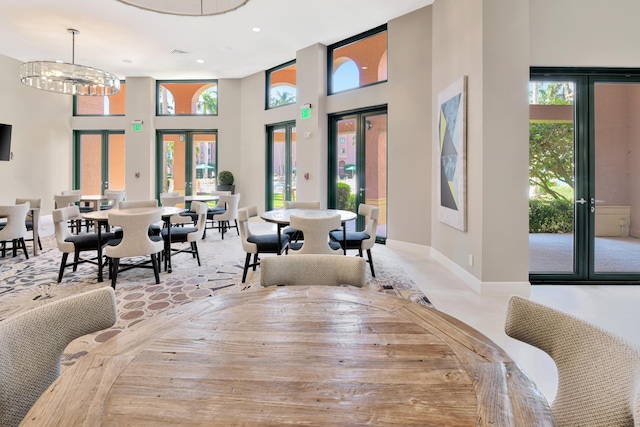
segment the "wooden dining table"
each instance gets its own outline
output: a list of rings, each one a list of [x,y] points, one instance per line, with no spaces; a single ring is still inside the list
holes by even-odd
[[[398,297],[359,288],[320,286],[287,286],[232,293],[195,301],[156,315],[125,330],[89,352],[68,369],[42,394],[24,419],[22,426],[202,425],[213,426],[301,425],[324,426],[368,425],[427,426],[553,426],[553,418],[548,404],[533,382],[503,350],[485,336],[464,323],[437,310]]]
[[[340,214],[343,231],[343,251],[346,256],[346,222],[355,220],[358,215],[354,212],[345,210],[329,209],[275,209],[273,210],[263,212],[260,216],[265,221],[277,224],[278,247],[282,247],[281,242],[281,233],[282,229],[290,224],[290,217],[292,214],[307,218],[324,218]]]

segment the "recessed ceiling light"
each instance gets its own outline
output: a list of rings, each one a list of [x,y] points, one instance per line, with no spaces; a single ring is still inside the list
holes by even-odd
[[[196,62],[201,64],[205,62],[205,61],[201,59],[197,59]]]
[[[252,30],[254,32],[259,32],[262,30],[258,27],[253,27]]]

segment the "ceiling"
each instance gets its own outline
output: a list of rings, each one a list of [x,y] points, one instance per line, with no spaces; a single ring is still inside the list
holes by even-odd
[[[316,43],[328,45],[376,27],[402,15],[431,4],[434,0],[252,0],[235,11],[220,15],[199,17],[177,16],[143,10],[114,0],[0,0],[0,54],[22,61],[72,61],[72,36],[66,29],[73,28],[79,31],[75,39],[75,63],[95,67],[115,74],[120,77],[148,76],[157,79],[241,78],[294,59],[297,51]],[[255,27],[261,28],[260,32],[251,31]]]

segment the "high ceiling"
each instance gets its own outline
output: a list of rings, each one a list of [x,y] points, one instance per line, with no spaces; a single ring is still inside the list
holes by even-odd
[[[294,59],[296,51],[317,43],[328,45],[376,27],[405,14],[433,3],[433,0],[252,0],[235,11],[220,15],[200,17],[177,16],[147,11],[113,0],[0,0],[0,54],[22,61],[56,61],[72,62],[72,37],[67,28],[80,30],[75,39],[75,63],[95,67],[115,74],[121,77],[146,76],[163,79],[241,78]],[[260,32],[253,32],[254,27],[261,28]]]

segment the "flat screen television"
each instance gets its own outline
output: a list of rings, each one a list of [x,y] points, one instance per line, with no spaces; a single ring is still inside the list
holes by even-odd
[[[0,124],[0,161],[9,161],[11,157],[11,137],[12,125],[4,124]]]

